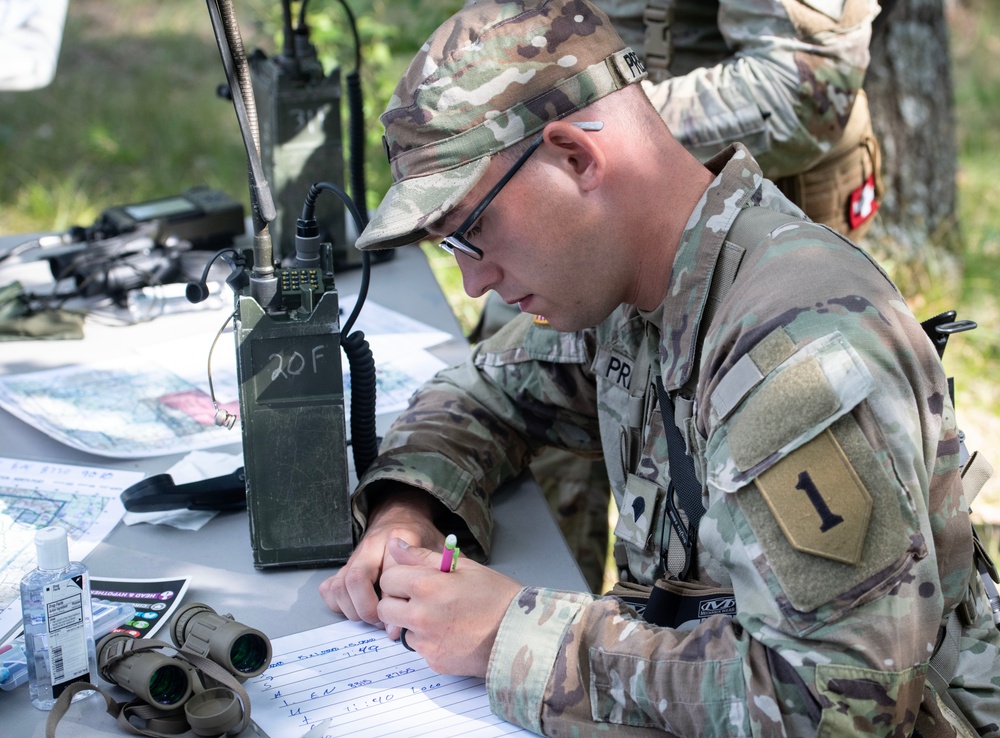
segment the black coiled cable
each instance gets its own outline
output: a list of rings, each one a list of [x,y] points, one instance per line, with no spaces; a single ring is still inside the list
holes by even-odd
[[[347,356],[351,375],[351,439],[356,475],[360,479],[377,456],[379,440],[377,436],[375,415],[376,407],[376,375],[373,355],[362,331],[350,332],[366,298],[370,282],[370,253],[362,252],[362,282],[354,309],[342,327],[341,343]],[[305,199],[302,214],[302,221],[314,220],[315,204],[322,191],[332,192],[341,200],[354,219],[360,233],[364,227],[358,208],[348,195],[338,186],[328,182],[317,182],[312,185]]]
[[[360,479],[377,456],[379,442],[376,429],[376,375],[373,355],[362,331],[350,332],[366,298],[369,286],[371,255],[365,251],[362,256],[362,283],[354,310],[343,325],[341,343],[347,356],[351,375],[351,439],[356,475]],[[340,0],[348,19],[355,45],[355,70],[346,76],[350,117],[349,124],[349,144],[352,199],[338,186],[328,182],[320,182],[313,184],[306,196],[302,214],[304,220],[313,220],[316,201],[321,191],[331,191],[342,201],[352,217],[358,234],[363,232],[368,221],[365,205],[366,187],[364,172],[364,156],[365,134],[360,74],[361,58],[361,47],[354,16],[345,0]],[[306,29],[306,0],[300,4],[298,24],[300,29]]]
[[[377,456],[379,445],[375,424],[376,404],[376,374],[373,354],[363,332],[359,330],[341,339],[341,343],[347,356],[350,367],[351,379],[351,427],[352,449],[356,473],[359,480]]]

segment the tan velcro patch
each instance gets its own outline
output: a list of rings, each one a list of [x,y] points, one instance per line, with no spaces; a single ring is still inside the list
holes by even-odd
[[[733,459],[741,472],[749,469],[808,430],[819,425],[839,408],[840,401],[825,374],[819,361],[813,356],[790,366],[763,386],[733,420],[729,433],[729,441]]]
[[[666,491],[651,481],[643,479],[633,474],[628,474],[625,492],[614,534],[619,539],[630,543],[642,550],[646,549],[657,522],[661,519],[663,501]]]

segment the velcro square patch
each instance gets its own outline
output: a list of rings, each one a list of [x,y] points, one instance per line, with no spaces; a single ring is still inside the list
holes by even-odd
[[[788,496],[797,500],[801,521],[794,520],[795,512],[779,507],[780,494],[765,500],[760,477],[737,493],[738,503],[764,555],[756,564],[775,595],[800,613],[811,613],[822,605],[830,608],[823,617],[836,619],[837,613],[857,606],[859,599],[874,596],[904,568],[908,551],[918,552],[923,544],[904,516],[904,509],[909,509],[908,495],[895,476],[886,470],[853,415],[847,414],[787,458],[784,477],[764,478],[770,492],[782,487]],[[850,508],[864,497],[855,491],[846,493],[830,489],[831,480],[854,474],[871,500],[870,517]],[[828,534],[844,526],[850,529],[847,543]],[[860,558],[856,557],[852,539],[865,531]],[[807,617],[797,623],[806,631],[817,623],[814,617]],[[810,498],[810,482],[820,496],[815,505]],[[817,471],[801,484],[799,476],[802,471]],[[816,450],[807,451],[800,461],[793,458],[802,450],[814,445]],[[816,468],[829,457],[830,472]],[[797,543],[793,544],[786,529],[793,530]],[[840,450],[830,444],[830,433]],[[845,463],[852,471],[841,468]],[[845,520],[836,524],[838,516]]]
[[[629,474],[627,479],[625,493],[614,532],[616,537],[632,544],[641,550],[646,548],[656,523],[662,514],[661,507],[666,492],[653,482],[641,478],[633,474]]]

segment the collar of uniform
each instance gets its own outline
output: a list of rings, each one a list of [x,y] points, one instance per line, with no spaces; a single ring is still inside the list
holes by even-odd
[[[660,308],[644,316],[661,327],[659,354],[663,384],[668,391],[680,388],[691,375],[696,357],[698,332],[709,293],[713,274],[728,232],[740,210],[754,204],[760,199],[763,176],[759,166],[745,147],[738,143],[730,146],[705,164],[717,176],[702,197],[692,213],[678,247],[670,278],[667,294]]]

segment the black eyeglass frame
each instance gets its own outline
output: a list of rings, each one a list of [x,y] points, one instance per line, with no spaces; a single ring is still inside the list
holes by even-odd
[[[523,165],[534,151],[539,147],[543,140],[543,134],[539,134],[527,149],[523,152],[499,181],[484,197],[468,216],[453,233],[443,238],[439,244],[441,248],[454,256],[457,250],[474,260],[481,261],[484,254],[465,237],[465,233],[471,228],[503,188]],[[571,122],[584,131],[597,131],[603,128],[603,122],[595,121],[588,122]]]

